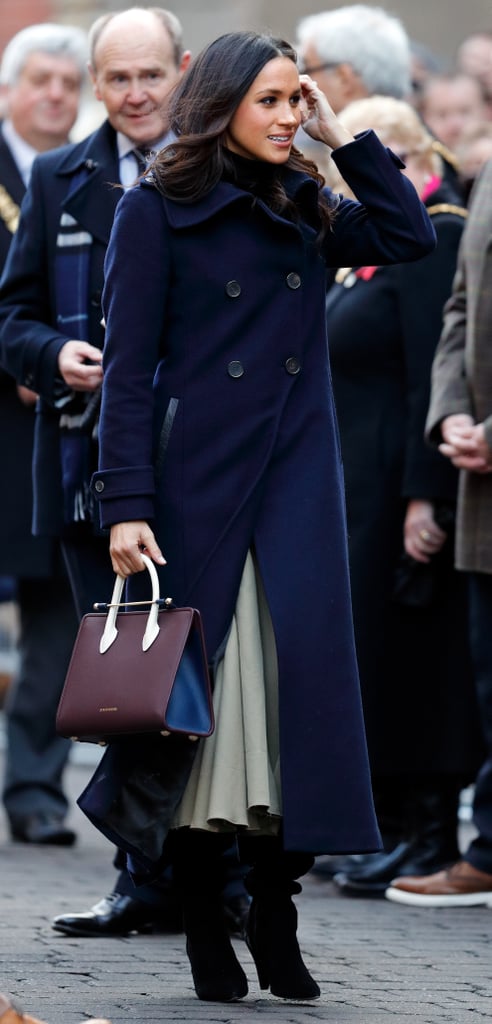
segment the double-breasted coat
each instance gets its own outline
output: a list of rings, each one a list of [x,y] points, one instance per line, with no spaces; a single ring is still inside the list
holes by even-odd
[[[484,423],[488,446],[492,447],[492,162],[487,162],[472,192],[469,215],[460,247],[457,270],[452,294],[446,306],[442,333],[433,363],[431,397],[426,426],[427,437],[434,445],[441,442],[440,421],[450,414],[465,413],[471,415],[476,423]],[[492,476],[460,470],[459,479],[456,536],[456,567],[469,572],[492,573]]]
[[[411,260],[426,254],[434,245],[434,232],[416,193],[399,171],[399,163],[370,132],[335,152],[335,159],[363,205],[342,199],[321,253],[316,245],[318,186],[311,178],[285,170],[285,185],[302,212],[300,225],[272,212],[265,203],[233,184],[222,181],[201,200],[188,204],[169,201],[148,181],[129,191],[119,205],[108,250],[103,304],[107,321],[100,435],[101,462],[93,486],[101,502],[103,526],[132,519],[150,519],[169,564],[162,571],[165,593],[201,609],[211,661],[227,635],[248,548],[256,552],[274,626],[279,670],[280,747],[285,847],[318,851],[374,849],[379,841],[372,803],[353,638],[348,577],[342,470],[332,397],[324,311],[326,263]]]
[[[0,361],[17,381],[39,394],[34,435],[34,502],[33,523],[34,533],[41,537],[60,537],[64,524],[59,422],[61,413],[55,404],[61,382],[58,371],[58,355],[69,337],[57,324],[56,278],[56,247],[61,215],[70,215],[92,239],[87,301],[88,335],[92,344],[102,348],[104,334],[101,303],[104,259],[116,206],[123,193],[115,184],[119,179],[116,133],[107,120],[88,138],[38,157],[33,164],[30,186],[23,203],[21,220],[9,254],[0,288]],[[85,167],[86,175],[72,192],[72,183]]]
[[[446,774],[472,781],[480,764],[481,746],[468,642],[466,584],[453,567],[454,517],[458,473],[451,464],[425,443],[424,429],[429,400],[431,366],[442,325],[442,309],[450,294],[465,217],[456,194],[445,181],[426,200],[437,237],[436,249],[419,262],[343,273],[328,292],[326,305],[334,392],[344,465],[351,583],[356,642],[371,767],[375,781],[396,775],[413,777]],[[417,566],[417,577],[427,578],[429,589],[407,604],[397,596],[397,578],[402,563],[404,518],[410,499],[427,500],[446,514],[448,541],[428,567]]]

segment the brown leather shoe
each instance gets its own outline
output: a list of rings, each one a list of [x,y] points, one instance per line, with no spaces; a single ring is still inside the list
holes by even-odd
[[[465,860],[460,860],[448,869],[426,876],[412,876],[396,878],[385,892],[385,897],[392,901],[413,906],[443,907],[484,905],[492,907],[492,875],[478,870]]]

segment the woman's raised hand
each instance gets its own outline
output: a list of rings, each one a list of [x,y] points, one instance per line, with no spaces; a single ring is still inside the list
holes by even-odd
[[[129,521],[113,525],[110,534],[110,553],[114,572],[121,576],[126,577],[145,569],[145,565],[141,557],[142,552],[146,554],[159,565],[165,565],[166,561],[157,543],[153,532],[146,521]]]
[[[349,131],[342,126],[338,120],[325,95],[314,80],[307,75],[300,74],[300,84],[302,93],[301,108],[301,123],[304,130],[311,138],[324,143],[333,149],[353,141],[353,137]]]

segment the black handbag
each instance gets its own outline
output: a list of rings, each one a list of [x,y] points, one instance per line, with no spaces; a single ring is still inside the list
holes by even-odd
[[[125,579],[117,575],[111,601],[108,605],[94,605],[98,610],[83,617],[78,631],[57,712],[56,727],[58,733],[69,738],[103,744],[118,737],[149,733],[168,735],[175,732],[193,739],[212,734],[214,726],[211,688],[200,613],[197,609],[174,606],[172,599],[160,599],[158,574],[150,557],[141,555],[152,580],[152,599],[144,602],[121,602]],[[149,611],[137,610],[119,612],[121,608],[136,605],[150,605]]]

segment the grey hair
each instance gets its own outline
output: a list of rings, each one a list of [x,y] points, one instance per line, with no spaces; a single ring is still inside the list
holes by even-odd
[[[162,24],[172,43],[174,64],[179,68],[184,52],[183,35],[182,25],[174,13],[166,9],[158,7],[133,7],[122,11],[117,11],[103,15],[96,20],[91,27],[88,34],[90,61],[91,67],[96,70],[95,53],[97,45],[106,26],[118,15],[142,11],[154,15]]]
[[[82,77],[86,75],[88,50],[86,33],[78,27],[46,22],[28,26],[14,35],[5,48],[2,57],[0,68],[0,84],[11,86],[15,85],[30,55],[35,52],[71,59],[77,67]]]
[[[300,21],[297,29],[300,46],[308,42],[314,43],[321,63],[326,62],[337,64],[348,63],[362,80],[369,94],[375,93],[392,96],[399,99],[409,95],[411,90],[411,70],[410,43],[406,32],[399,19],[387,13],[384,9],[363,4],[356,4],[306,17]]]

